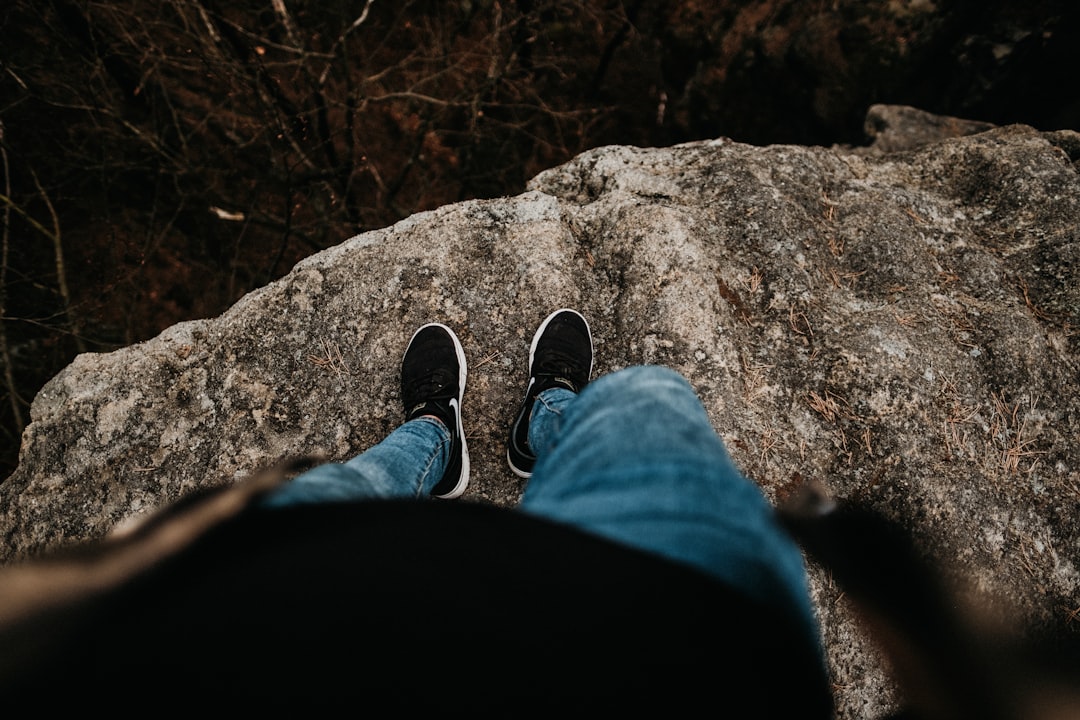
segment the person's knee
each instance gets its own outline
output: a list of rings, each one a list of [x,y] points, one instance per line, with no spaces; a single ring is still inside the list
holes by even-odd
[[[602,377],[586,388],[582,396],[583,404],[597,407],[611,405],[627,409],[632,408],[640,409],[644,406],[664,407],[668,405],[681,410],[698,403],[697,395],[688,381],[676,371],[668,367],[656,365],[640,365],[619,370]]]
[[[610,385],[618,385],[620,392],[628,391],[645,392],[660,386],[675,386],[681,389],[692,391],[690,384],[680,373],[668,367],[659,365],[637,365],[616,371],[600,379]]]
[[[626,434],[637,437],[636,443],[643,441],[642,435],[667,436],[673,431],[691,435],[694,428],[703,433],[713,432],[699,398],[688,381],[676,371],[663,366],[643,365],[626,368],[602,377],[587,387],[565,416],[565,430],[602,433],[611,438]]]

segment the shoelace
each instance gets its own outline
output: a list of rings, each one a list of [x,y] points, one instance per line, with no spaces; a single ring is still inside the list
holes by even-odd
[[[411,408],[408,414],[411,416],[417,410],[427,404],[433,402],[437,403],[450,399],[452,396],[444,391],[451,385],[451,379],[448,372],[442,369],[434,369],[428,374],[412,384],[413,388],[408,404]],[[423,397],[423,401],[418,400]]]
[[[538,376],[562,377],[572,382],[576,387],[579,383],[578,377],[587,374],[587,369],[579,365],[575,356],[557,349],[550,349],[545,352],[541,366],[542,372],[538,373]]]

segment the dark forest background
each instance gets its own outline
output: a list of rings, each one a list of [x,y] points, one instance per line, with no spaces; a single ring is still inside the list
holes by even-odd
[[[107,351],[152,337],[176,321],[218,315],[244,294],[284,274],[305,256],[419,211],[465,199],[517,194],[531,176],[593,146],[616,143],[655,146],[722,136],[746,143],[864,144],[862,121],[870,103],[910,104],[932,112],[1003,124],[1021,122],[1043,129],[1080,129],[1080,99],[1074,74],[1080,66],[1080,2],[1034,0],[778,0],[694,2],[643,0],[5,0],[0,18],[0,479],[12,472],[34,393],[78,353]]]

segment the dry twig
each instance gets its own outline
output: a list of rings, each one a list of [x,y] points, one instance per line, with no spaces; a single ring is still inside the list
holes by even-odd
[[[351,370],[347,364],[340,349],[336,344],[323,339],[323,355],[309,354],[308,357],[309,361],[319,367],[328,368],[338,374],[350,374]]]

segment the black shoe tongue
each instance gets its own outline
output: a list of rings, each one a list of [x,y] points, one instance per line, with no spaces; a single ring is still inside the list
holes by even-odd
[[[407,419],[411,420],[424,415],[431,415],[436,417],[442,421],[448,428],[452,427],[452,412],[445,401],[429,400],[414,407],[407,415]]]
[[[570,379],[562,377],[555,377],[552,381],[552,385],[559,385],[571,391],[576,393],[577,389],[574,383]]]

